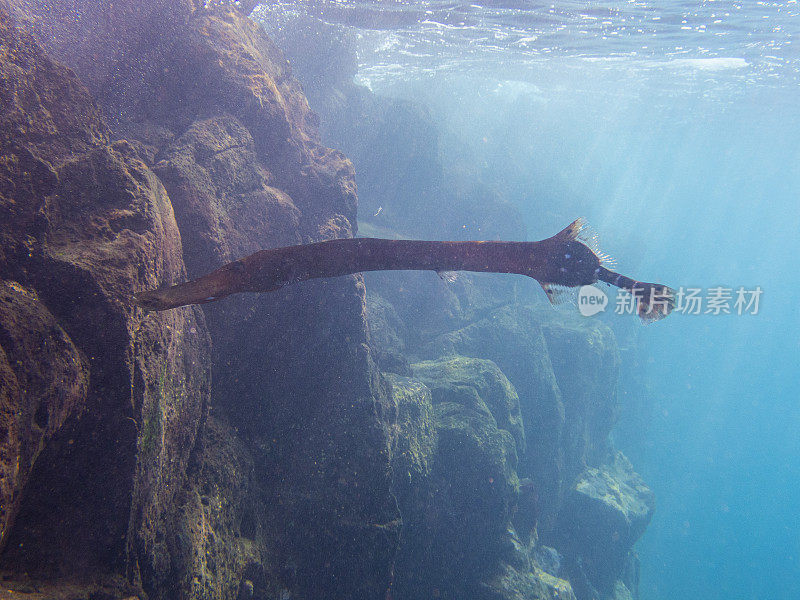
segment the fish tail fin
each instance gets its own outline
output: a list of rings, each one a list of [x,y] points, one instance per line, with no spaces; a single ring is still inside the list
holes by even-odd
[[[646,324],[662,319],[671,313],[674,308],[676,295],[675,291],[667,286],[662,284],[639,282],[603,267],[598,274],[599,280],[608,284],[624,290],[633,296],[635,309],[642,322]]]
[[[633,291],[637,301],[637,313],[644,324],[648,324],[664,318],[670,314],[675,306],[675,291],[666,285],[650,283],[643,283],[639,282],[637,287]]]

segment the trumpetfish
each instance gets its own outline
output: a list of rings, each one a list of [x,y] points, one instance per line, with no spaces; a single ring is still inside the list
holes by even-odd
[[[164,288],[142,292],[134,296],[134,303],[145,309],[160,311],[187,305],[211,302],[233,294],[245,292],[270,292],[289,284],[316,278],[336,277],[365,271],[404,270],[465,271],[521,274],[536,279],[554,305],[561,300],[563,290],[603,282],[633,294],[637,313],[645,323],[666,317],[674,307],[674,291],[665,285],[637,281],[608,269],[611,260],[597,249],[596,238],[583,219],[578,219],[557,234],[544,240],[529,242],[499,241],[434,241],[368,238],[345,238],[263,250],[227,264],[208,274],[188,282]]]

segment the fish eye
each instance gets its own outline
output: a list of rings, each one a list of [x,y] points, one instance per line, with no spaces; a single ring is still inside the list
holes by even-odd
[[[564,255],[566,259],[570,259],[571,258],[571,254],[569,253],[567,253]]]

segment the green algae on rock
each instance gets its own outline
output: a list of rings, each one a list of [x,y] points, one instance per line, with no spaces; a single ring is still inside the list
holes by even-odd
[[[496,553],[506,540],[517,491],[515,443],[510,433],[498,428],[489,410],[478,411],[457,402],[445,401],[435,402],[427,386],[417,380],[388,375],[393,397],[398,409],[395,430],[397,451],[393,460],[394,480],[402,517],[401,544],[396,562],[394,589],[396,596],[402,598],[428,597],[440,590],[471,597],[496,568]],[[480,379],[479,371],[472,376]]]
[[[434,404],[449,402],[459,404],[484,416],[493,418],[498,428],[508,431],[515,441],[517,452],[522,455],[525,451],[525,436],[520,409],[519,398],[514,387],[493,361],[466,357],[449,357],[443,359],[413,363],[412,368],[414,377],[424,383],[432,392]]]
[[[584,581],[602,593],[610,593],[626,566],[626,561],[636,559],[630,555],[634,543],[640,538],[651,518],[655,508],[654,494],[645,484],[624,455],[619,450],[610,456],[607,462],[596,468],[590,467],[585,470],[567,495],[555,533],[559,547],[570,553],[571,563],[567,568],[576,581]]]
[[[392,425],[394,486],[402,516],[401,544],[395,566],[394,595],[399,598],[415,598],[441,594],[485,600],[519,600],[526,598],[550,600],[574,598],[569,583],[542,571],[530,562],[526,549],[517,541],[511,525],[518,487],[515,442],[507,430],[499,428],[493,410],[507,422],[515,404],[516,393],[492,361],[450,356],[446,359],[413,364],[415,379],[386,374],[398,412]]]

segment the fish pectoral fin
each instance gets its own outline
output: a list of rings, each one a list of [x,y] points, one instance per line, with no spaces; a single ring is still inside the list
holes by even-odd
[[[541,286],[550,302],[554,306],[562,306],[576,303],[575,302],[576,294],[576,289],[556,284],[546,283],[540,283]]]
[[[459,277],[458,273],[454,271],[449,271],[437,270],[436,272],[440,279],[441,279],[447,283],[453,283],[457,281]]]

